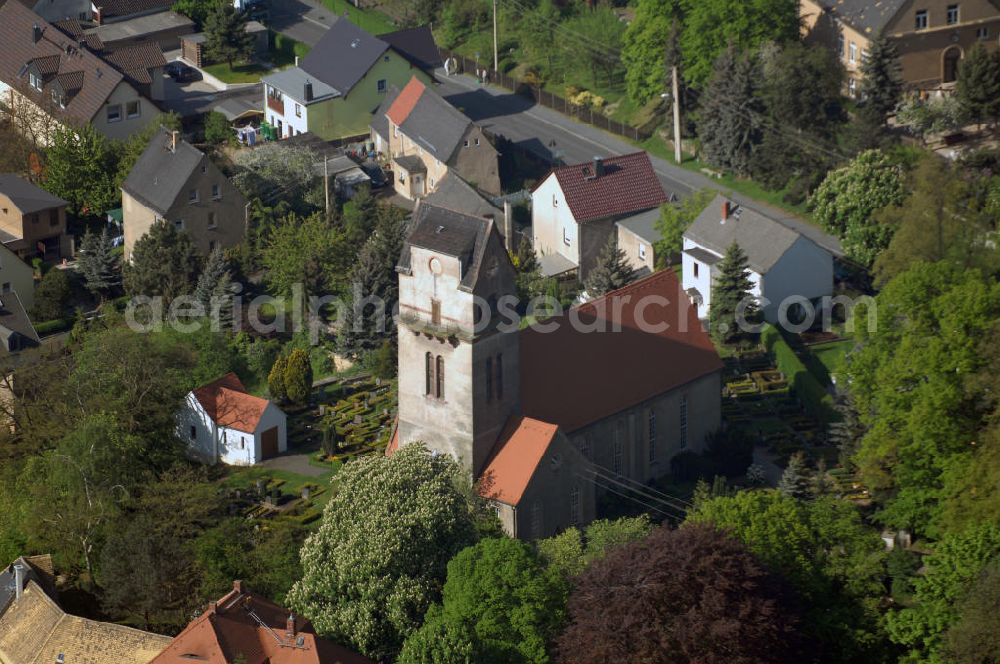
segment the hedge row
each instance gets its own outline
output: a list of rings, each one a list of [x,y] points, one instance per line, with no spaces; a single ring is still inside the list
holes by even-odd
[[[779,329],[770,324],[766,324],[761,334],[761,340],[769,354],[774,360],[778,368],[785,376],[789,384],[808,413],[822,422],[830,422],[835,416],[833,399],[807,368],[789,344]]]
[[[35,330],[40,337],[53,334],[67,330],[73,327],[75,319],[71,318],[55,319],[39,323],[34,326]]]

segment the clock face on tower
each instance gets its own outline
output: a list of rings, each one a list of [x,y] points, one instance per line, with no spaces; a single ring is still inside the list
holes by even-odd
[[[429,268],[432,274],[436,275],[436,276],[441,274],[443,270],[443,267],[440,261],[437,257],[432,257],[429,262]]]

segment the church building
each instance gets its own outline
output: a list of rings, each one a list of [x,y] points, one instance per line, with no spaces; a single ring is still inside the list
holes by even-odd
[[[541,538],[595,519],[595,497],[606,491],[620,492],[623,481],[644,483],[670,472],[669,458],[683,450],[702,451],[707,437],[719,427],[722,363],[672,270],[657,272],[618,291],[522,330],[511,322],[514,309],[503,304],[516,294],[515,271],[494,220],[476,217],[421,201],[414,212],[412,228],[397,267],[399,278],[399,416],[387,454],[408,443],[423,442],[431,450],[452,455],[466,466],[483,496],[493,502],[506,532],[521,539]]]

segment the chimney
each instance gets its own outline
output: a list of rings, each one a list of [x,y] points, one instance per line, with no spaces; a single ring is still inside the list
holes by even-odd
[[[38,43],[41,39],[42,33],[42,29],[36,22],[33,26],[32,31],[33,43]]]
[[[313,87],[311,81],[307,80],[304,84],[304,100],[307,102],[312,101],[313,97]]]
[[[207,610],[213,614],[217,612],[218,605],[218,601],[210,601],[207,606]]]
[[[509,201],[504,200],[503,232],[506,249],[511,253],[516,252],[517,248],[514,244],[513,220],[512,207]]]
[[[603,159],[596,155],[593,159],[593,167],[594,177],[600,177],[604,175],[604,168]]]
[[[294,59],[295,64],[295,68],[299,66],[299,56],[297,55],[295,55],[295,61]]]
[[[233,585],[233,590],[239,594],[244,594],[244,589],[243,582],[240,580],[234,580]]]
[[[171,152],[176,152],[177,142],[177,138],[178,132],[174,129],[171,133]]]
[[[296,617],[294,613],[290,613],[286,620],[286,637],[290,639],[295,637],[296,632]]]
[[[26,579],[25,579],[27,568],[22,563],[18,562],[13,565],[15,580],[15,599],[18,600],[21,598]]]
[[[730,213],[730,201],[727,199],[723,199],[721,206],[721,223],[725,223],[729,219]]]

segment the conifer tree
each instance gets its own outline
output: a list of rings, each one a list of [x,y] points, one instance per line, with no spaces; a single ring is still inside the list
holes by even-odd
[[[200,259],[187,233],[176,229],[173,223],[162,220],[154,222],[147,233],[137,240],[132,250],[130,262],[125,265],[124,280],[126,291],[131,295],[163,296],[168,301],[179,295],[191,292],[199,267]]]
[[[865,112],[873,122],[883,125],[888,117],[895,109],[900,100],[902,92],[902,79],[898,53],[894,43],[884,36],[879,36],[870,43],[867,57],[862,63],[863,78],[860,87],[861,97],[864,101]]]
[[[287,365],[287,359],[283,356],[279,356],[275,361],[268,375],[268,389],[270,397],[275,400],[280,402],[287,400],[287,391],[285,387],[285,372]]]
[[[288,399],[297,404],[304,404],[308,399],[312,389],[313,375],[308,353],[300,348],[296,348],[289,354],[284,371],[284,388]]]
[[[803,499],[810,496],[811,478],[803,454],[799,452],[790,457],[788,465],[782,475],[778,485],[778,490],[790,497],[798,499]]]
[[[712,286],[710,312],[710,327],[713,337],[720,343],[729,345],[738,341],[744,336],[737,320],[737,311],[742,301],[746,301],[743,310],[743,318],[749,323],[754,323],[757,318],[757,306],[751,295],[752,284],[750,280],[748,260],[744,251],[734,242],[729,248],[719,265],[719,275]]]
[[[977,42],[958,66],[956,91],[959,102],[973,120],[980,124],[987,120],[995,121],[1000,115],[1000,53],[987,51],[981,42]]]
[[[517,294],[522,305],[526,305],[528,301],[542,293],[544,289],[544,284],[536,254],[530,240],[527,236],[523,236],[515,254],[513,260],[517,270],[516,282]]]
[[[597,263],[587,279],[586,286],[588,294],[593,297],[598,297],[624,286],[631,282],[635,276],[633,268],[629,264],[625,252],[617,247],[616,238],[612,235],[598,257]]]
[[[225,256],[221,247],[217,246],[210,254],[204,268],[199,277],[195,288],[194,295],[211,317],[218,306],[218,319],[220,327],[225,329],[231,327],[233,316],[233,311],[231,293],[231,284],[232,278]]]
[[[214,8],[207,16],[204,27],[207,51],[210,57],[218,61],[225,61],[231,69],[235,60],[247,60],[252,56],[254,47],[254,37],[245,30],[248,20],[246,15],[238,11],[233,4],[219,0]]]
[[[713,166],[731,171],[742,176],[749,174],[754,150],[763,138],[762,123],[763,106],[757,94],[758,68],[750,55],[740,53],[731,44],[717,60],[712,80],[702,95],[701,117],[698,130],[706,160]]]
[[[121,283],[121,275],[118,258],[113,251],[113,243],[106,227],[99,235],[88,231],[81,242],[80,250],[77,260],[77,267],[82,276],[87,289],[96,295],[100,295],[102,299],[108,292]]]

